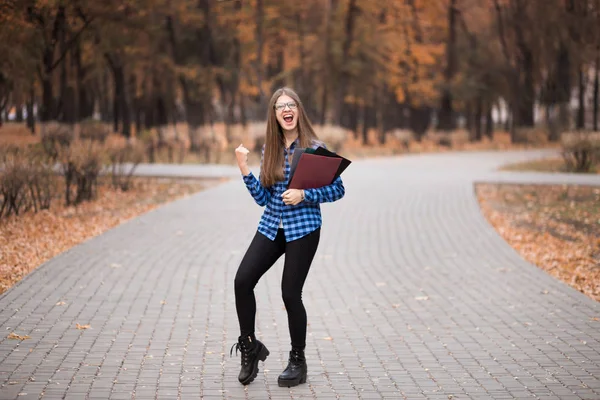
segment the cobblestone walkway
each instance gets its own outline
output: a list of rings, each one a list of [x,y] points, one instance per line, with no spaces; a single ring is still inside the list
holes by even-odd
[[[51,260],[0,297],[0,399],[503,399],[600,399],[600,305],[523,260],[484,220],[474,196],[473,182],[486,181],[600,184],[600,176],[495,172],[505,162],[544,156],[546,151],[525,152],[420,155],[357,161],[344,173],[346,196],[340,202],[322,205],[324,224],[319,248],[303,293],[309,318],[307,349],[308,383],[292,389],[277,387],[277,376],[286,365],[289,340],[286,315],[280,293],[283,257],[257,286],[257,336],[270,348],[271,356],[260,367],[259,377],[247,388],[238,384],[239,358],[228,354],[238,335],[232,283],[238,265],[254,233],[262,210],[252,201],[240,178],[164,206],[84,243]],[[201,174],[240,177],[235,168],[187,169],[183,175]],[[148,169],[139,173],[179,175],[177,168]],[[31,338],[22,341],[6,338],[11,332]]]

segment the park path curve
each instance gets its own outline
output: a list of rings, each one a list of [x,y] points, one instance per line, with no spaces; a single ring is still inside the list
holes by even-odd
[[[445,399],[600,399],[600,305],[522,259],[490,226],[480,212],[474,193],[474,182],[522,182],[600,184],[600,176],[497,172],[497,167],[505,163],[546,156],[553,151],[535,151],[426,154],[355,161],[343,175],[347,194],[340,202],[322,205],[324,222],[320,245],[303,294],[309,318],[307,345],[309,383],[291,390],[277,387],[277,377],[286,364],[289,344],[286,315],[280,295],[281,258],[257,286],[257,336],[268,345],[272,355],[260,367],[259,377],[247,388],[238,384],[239,356],[230,358],[229,351],[238,334],[233,293],[234,273],[255,231],[262,210],[250,199],[235,167],[140,166],[139,174],[229,176],[233,180],[156,209],[75,247],[44,264],[0,297],[0,399]],[[6,339],[10,332],[31,337],[23,341]],[[77,329],[75,324],[90,325],[89,329]]]

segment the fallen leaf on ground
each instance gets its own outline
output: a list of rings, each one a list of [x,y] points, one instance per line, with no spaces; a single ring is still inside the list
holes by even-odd
[[[526,260],[595,300],[600,301],[600,224],[596,223],[600,218],[600,189],[588,186],[565,185],[477,184],[476,189],[477,196],[484,216],[503,238]]]
[[[78,322],[76,325],[76,328],[80,330],[87,329],[88,329],[92,327],[88,324],[84,325],[80,325]]]
[[[99,180],[96,200],[89,202],[85,202],[75,207],[65,207],[63,197],[54,199],[49,210],[43,210],[37,213],[28,212],[20,215],[2,219],[0,226],[0,242],[2,246],[0,253],[0,295],[40,265],[63,252],[128,220],[178,198],[192,194],[222,182],[222,179],[141,178],[137,177],[132,180],[132,188],[125,192],[113,189],[107,180]],[[120,268],[119,264],[113,263],[110,268]],[[168,192],[169,187],[174,190]]]
[[[6,337],[9,339],[19,340],[24,341],[22,340],[30,339],[30,336],[27,335],[23,336],[17,334],[13,332]]]

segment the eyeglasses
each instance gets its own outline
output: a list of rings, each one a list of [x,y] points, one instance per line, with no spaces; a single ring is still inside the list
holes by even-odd
[[[297,104],[293,102],[289,102],[291,103],[285,103],[275,104],[274,108],[278,111],[284,110],[286,106],[289,107],[290,110],[293,110],[297,108]]]

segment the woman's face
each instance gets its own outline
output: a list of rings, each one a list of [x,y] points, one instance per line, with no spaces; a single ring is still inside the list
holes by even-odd
[[[277,120],[284,131],[290,131],[295,129],[297,125],[298,115],[298,110],[296,102],[291,98],[284,94],[279,97],[275,103],[275,111]]]

